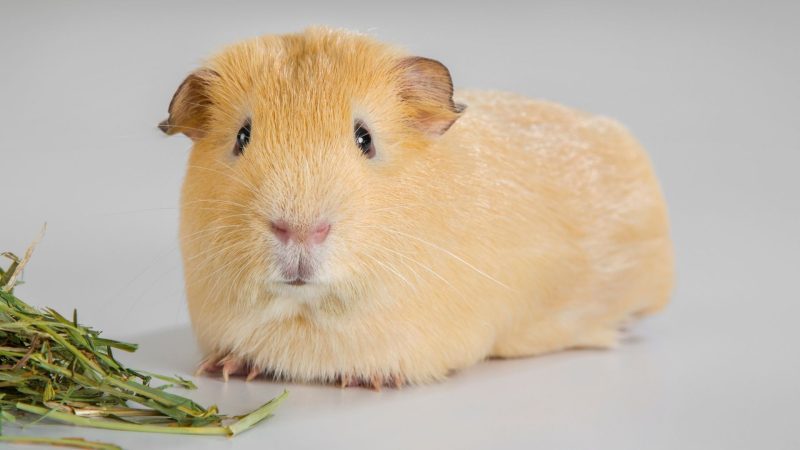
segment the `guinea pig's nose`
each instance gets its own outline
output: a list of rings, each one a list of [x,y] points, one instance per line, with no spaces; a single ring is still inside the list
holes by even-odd
[[[320,244],[325,241],[329,233],[331,226],[330,222],[320,222],[313,226],[307,233],[300,230],[296,227],[283,220],[270,221],[271,230],[280,241],[285,244],[292,240],[299,242],[306,242],[313,245]]]
[[[331,224],[327,222],[322,222],[314,226],[311,231],[309,237],[309,241],[313,244],[320,244],[325,241],[329,233],[331,226]]]
[[[286,222],[282,220],[279,220],[270,222],[271,230],[280,241],[285,244],[291,239],[296,236],[294,229]]]

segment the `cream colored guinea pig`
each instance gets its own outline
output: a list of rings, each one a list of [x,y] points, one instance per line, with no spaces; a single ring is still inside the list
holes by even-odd
[[[254,376],[265,374],[287,380],[375,386],[427,383],[488,358],[529,356],[576,347],[610,347],[616,343],[620,326],[632,317],[656,311],[667,303],[673,279],[673,259],[664,200],[646,154],[632,136],[614,120],[507,93],[454,91],[448,69],[435,60],[412,56],[361,34],[317,28],[298,34],[260,37],[228,47],[184,80],[169,106],[169,118],[159,126],[168,134],[182,132],[194,141],[183,189],[180,232],[188,302],[195,334],[207,357],[200,370]]]

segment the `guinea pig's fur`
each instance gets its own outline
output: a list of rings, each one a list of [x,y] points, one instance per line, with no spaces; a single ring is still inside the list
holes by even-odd
[[[648,158],[634,138],[617,121],[499,91],[453,91],[449,71],[437,61],[415,57],[361,34],[315,27],[299,34],[260,37],[228,47],[187,78],[175,94],[161,129],[170,134],[183,131],[194,143],[183,188],[180,232],[189,308],[196,337],[207,358],[202,368],[230,373],[266,374],[295,381],[379,385],[427,383],[489,357],[519,357],[579,347],[611,347],[617,342],[619,327],[632,317],[656,311],[667,303],[673,279],[673,256],[664,201]],[[330,225],[320,243],[280,241],[274,224],[282,222],[305,237],[319,220]],[[368,159],[354,142],[354,122],[363,122],[374,142],[375,157]],[[236,151],[237,133],[249,120],[251,135],[240,156]],[[292,285],[285,272],[298,266],[305,285]]]

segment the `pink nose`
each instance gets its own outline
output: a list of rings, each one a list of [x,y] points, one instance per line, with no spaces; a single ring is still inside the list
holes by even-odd
[[[331,226],[330,222],[320,222],[307,230],[300,229],[283,220],[271,221],[271,230],[280,241],[285,244],[292,240],[301,243],[306,243],[310,245],[318,245],[325,241],[329,233]]]

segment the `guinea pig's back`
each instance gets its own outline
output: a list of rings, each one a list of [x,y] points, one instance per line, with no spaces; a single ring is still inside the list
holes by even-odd
[[[462,132],[455,139],[465,139],[480,150],[472,153],[480,165],[498,168],[495,177],[513,180],[516,188],[523,190],[521,198],[540,203],[532,220],[543,217],[541,210],[553,211],[553,217],[570,228],[584,256],[592,302],[613,306],[606,311],[609,321],[618,320],[620,315],[651,312],[661,308],[667,301],[672,286],[673,258],[665,202],[647,154],[625,128],[613,119],[593,115],[549,102],[529,99],[519,95],[506,93],[466,91],[457,93],[456,100],[468,105],[465,114],[456,124]],[[516,203],[514,213],[526,206]]]
[[[459,92],[455,99],[467,105],[466,112],[453,128],[460,127],[456,139],[467,141],[460,144],[481,148],[475,155],[477,159],[493,160],[503,173],[496,174],[531,181],[525,186],[530,189],[545,188],[559,194],[568,193],[567,198],[558,199],[573,202],[583,218],[589,218],[593,222],[609,219],[611,214],[618,219],[626,217],[630,219],[638,213],[653,209],[665,213],[664,203],[657,180],[644,150],[625,128],[613,119],[593,115],[546,101],[534,100],[515,94],[486,91]],[[645,227],[664,233],[666,225],[666,216],[649,224]]]

